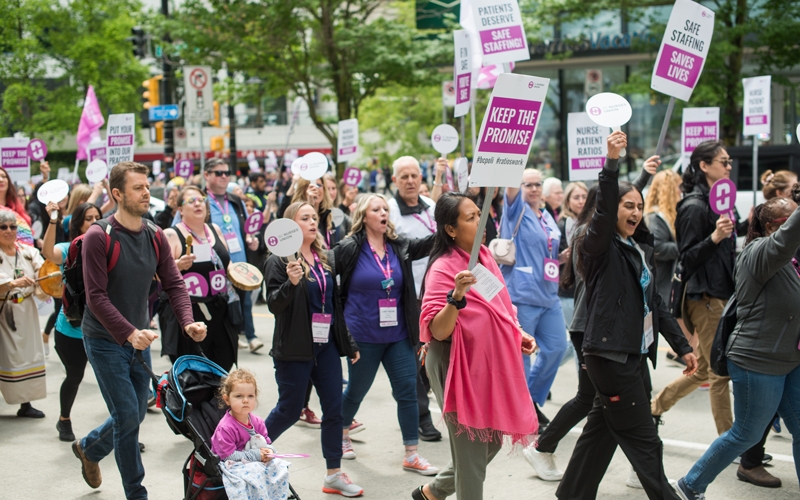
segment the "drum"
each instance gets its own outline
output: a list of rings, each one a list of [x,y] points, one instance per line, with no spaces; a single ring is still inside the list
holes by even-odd
[[[40,267],[36,281],[44,293],[55,298],[61,298],[63,294],[63,289],[62,274],[58,265],[46,259],[42,266]]]
[[[227,274],[230,281],[236,288],[248,291],[256,290],[260,287],[263,281],[263,274],[254,266],[245,262],[239,262],[237,263],[231,262],[227,269]]]

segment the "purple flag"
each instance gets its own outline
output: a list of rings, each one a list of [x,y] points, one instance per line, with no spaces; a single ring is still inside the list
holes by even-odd
[[[105,123],[93,88],[90,84],[88,88],[80,120],[76,141],[78,147],[77,156],[78,160],[88,159],[87,149],[94,138],[100,140],[99,130]]]

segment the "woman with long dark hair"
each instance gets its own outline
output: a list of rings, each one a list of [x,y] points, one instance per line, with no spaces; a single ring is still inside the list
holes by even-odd
[[[577,240],[578,270],[585,279],[588,317],[582,347],[588,376],[598,394],[557,491],[559,499],[595,498],[599,485],[618,444],[632,463],[649,498],[677,500],[677,495],[665,476],[661,443],[647,405],[650,396],[649,377],[645,364],[647,359],[655,366],[658,348],[657,333],[661,333],[687,363],[686,375],[693,373],[698,363],[679,327],[655,290],[652,240],[645,226],[641,225],[643,201],[640,191],[628,182],[618,183],[618,161],[620,150],[627,146],[625,133],[614,132],[608,136],[608,157],[600,176],[595,210],[583,236]],[[659,161],[652,156],[648,161]]]
[[[702,499],[708,485],[739,455],[761,439],[764,428],[770,424],[776,412],[781,415],[793,437],[793,450],[796,472],[800,479],[800,354],[798,348],[800,317],[797,313],[797,305],[800,300],[800,265],[794,255],[800,244],[800,212],[795,201],[776,197],[756,207],[748,233],[746,245],[736,263],[737,322],[727,344],[727,366],[732,383],[735,402],[733,427],[716,439],[678,485],[683,498],[687,500]]]
[[[481,211],[470,198],[457,192],[447,192],[439,198],[435,211],[437,230],[422,292],[422,310],[420,320],[421,340],[429,343],[425,364],[434,394],[442,412],[451,442],[451,462],[433,481],[412,491],[414,500],[439,500],[456,493],[459,500],[479,500],[483,498],[483,485],[488,465],[499,451],[505,439],[514,444],[527,445],[530,436],[536,432],[538,425],[532,402],[529,396],[520,352],[530,355],[535,347],[534,338],[522,331],[505,285],[490,301],[477,290],[475,274],[467,269],[471,248],[477,234]],[[503,277],[489,250],[482,244],[478,261],[483,271],[503,283]]]

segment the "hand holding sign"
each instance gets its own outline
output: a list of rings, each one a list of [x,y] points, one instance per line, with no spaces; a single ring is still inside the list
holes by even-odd
[[[615,132],[620,131],[622,125],[625,125],[630,119],[632,115],[632,108],[625,98],[617,94],[607,92],[598,94],[590,98],[586,104],[586,111],[592,121],[602,126],[610,127]],[[620,157],[626,156],[626,150],[623,148],[620,152]]]
[[[281,257],[288,257],[290,261],[296,260],[294,256],[300,249],[303,241],[303,233],[299,226],[292,219],[279,219],[272,222],[265,231],[264,238],[267,247],[270,252]]]
[[[69,186],[65,181],[58,179],[45,182],[39,189],[37,193],[37,197],[40,203],[46,205],[51,202],[57,203],[66,198],[69,192]],[[51,220],[56,220],[57,216],[57,211],[50,212]]]
[[[28,157],[33,160],[39,162],[43,161],[48,153],[48,149],[45,142],[41,139],[32,139],[28,144],[27,149]]]
[[[737,192],[735,185],[729,178],[722,178],[715,182],[712,187],[709,194],[709,199],[712,210],[718,214],[731,216],[735,205]]]
[[[260,230],[263,224],[264,218],[263,212],[256,211],[248,217],[245,223],[245,232],[250,235],[257,234]]]

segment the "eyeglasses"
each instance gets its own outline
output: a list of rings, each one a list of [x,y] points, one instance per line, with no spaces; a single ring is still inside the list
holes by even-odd
[[[732,166],[733,162],[733,160],[731,159],[716,159],[713,161],[717,161],[727,166]]]
[[[231,174],[230,170],[215,170],[209,172],[211,173],[218,177],[229,176]]]
[[[13,225],[0,224],[0,231],[6,231],[10,229],[12,231],[17,231],[18,227],[17,225],[11,224]]]
[[[191,197],[182,201],[182,206],[185,205],[193,205],[199,202],[203,205],[205,203],[207,198],[205,197]]]
[[[543,184],[541,182],[537,183],[522,183],[522,187],[526,188],[527,189],[531,189],[535,188],[537,189],[542,188]]]

